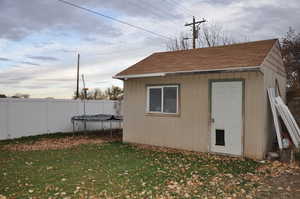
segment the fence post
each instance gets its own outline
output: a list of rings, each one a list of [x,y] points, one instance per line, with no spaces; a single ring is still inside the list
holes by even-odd
[[[6,125],[7,123],[7,127],[6,130],[7,128],[6,137],[9,139],[11,137],[10,132],[10,121],[9,123],[10,117],[10,100],[7,100],[7,114],[6,121],[7,119]]]
[[[49,100],[51,99],[46,99],[46,129],[47,133],[50,133],[49,126],[49,105],[50,101]]]

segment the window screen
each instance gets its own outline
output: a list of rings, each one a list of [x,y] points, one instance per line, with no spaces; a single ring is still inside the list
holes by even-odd
[[[177,85],[157,85],[153,86],[149,86],[147,89],[147,112],[163,113],[167,113],[174,114],[178,113],[178,95],[179,86]]]
[[[177,113],[177,87],[164,87],[163,90],[163,112],[168,113]]]
[[[225,146],[225,131],[222,129],[216,129],[216,137],[215,135],[216,139],[216,145],[221,146]]]
[[[150,88],[149,91],[149,111],[152,112],[161,112],[162,100],[162,88]]]

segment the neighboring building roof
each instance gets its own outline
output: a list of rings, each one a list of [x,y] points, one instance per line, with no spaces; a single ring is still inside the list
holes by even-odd
[[[221,46],[175,51],[154,53],[139,62],[119,73],[114,77],[117,78],[136,77],[159,76],[169,73],[199,72],[203,71],[226,70],[241,68],[248,68],[259,67],[277,40],[278,39],[273,39],[269,40],[265,40]]]

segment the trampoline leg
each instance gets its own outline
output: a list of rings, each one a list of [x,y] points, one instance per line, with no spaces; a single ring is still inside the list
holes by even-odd
[[[112,121],[110,119],[110,129],[111,139],[112,137]]]

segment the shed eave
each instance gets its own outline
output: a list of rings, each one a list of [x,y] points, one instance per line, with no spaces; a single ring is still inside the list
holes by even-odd
[[[232,72],[251,71],[259,71],[261,68],[261,66],[249,66],[245,67],[236,67],[219,69],[215,69],[199,70],[181,71],[171,72],[153,73],[141,74],[129,75],[125,75],[115,76],[112,78],[123,80],[125,80],[133,78],[137,78],[152,77],[156,77],[170,75],[181,74],[200,73],[219,72]]]
[[[136,78],[151,77],[155,77],[164,76],[167,74],[165,73],[148,73],[146,74],[139,74],[131,75],[127,75],[113,76],[114,79],[119,79],[123,80],[122,79],[124,80],[132,78]]]

